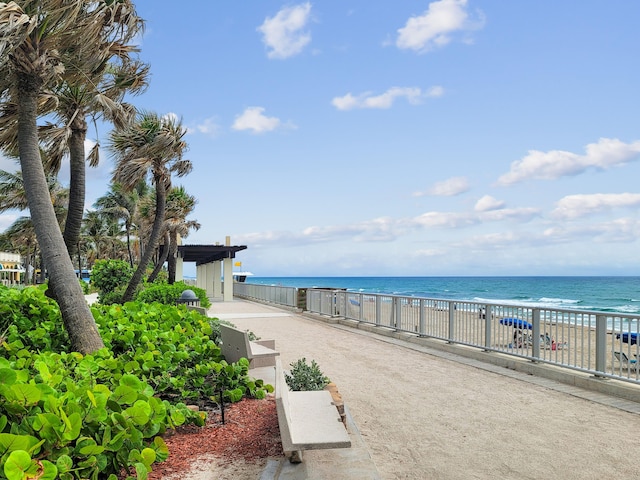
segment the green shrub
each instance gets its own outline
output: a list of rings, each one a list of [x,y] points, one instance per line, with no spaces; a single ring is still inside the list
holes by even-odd
[[[100,294],[114,292],[118,288],[126,287],[133,274],[133,270],[128,262],[121,260],[97,260],[92,267],[91,280],[93,287],[97,289]]]
[[[212,326],[217,320],[175,306],[129,302],[124,305],[93,305],[91,309],[106,347],[90,356],[71,352],[57,304],[43,295],[44,285],[18,291],[0,286],[0,335],[3,339],[0,343],[0,478],[26,478],[24,472],[34,473],[42,478],[115,480],[122,470],[135,472],[135,478],[145,479],[154,462],[163,460],[168,454],[166,446],[159,435],[168,429],[185,423],[203,425],[207,405],[223,401],[237,401],[246,396],[262,398],[274,388],[248,376],[248,362],[245,358],[232,365],[223,360]],[[206,407],[195,413],[186,407],[187,402]]]
[[[90,284],[87,282],[81,279],[79,279],[79,282],[85,295],[89,294],[91,290]]]
[[[294,391],[309,391],[322,390],[326,385],[330,383],[330,379],[323,374],[314,359],[312,360],[311,365],[307,364],[305,358],[301,358],[296,362],[290,364],[292,368],[290,374],[285,373],[285,380],[290,389]]]
[[[105,305],[120,304],[122,303],[122,299],[125,291],[125,287],[118,287],[112,291],[99,293],[98,298],[98,303]]]
[[[211,306],[211,302],[207,299],[206,290],[198,287],[186,285],[183,281],[172,284],[154,282],[153,284],[145,285],[143,290],[138,293],[135,300],[149,303],[156,302],[168,305],[175,305],[180,297],[183,291],[188,289],[194,291],[200,302],[200,306],[207,308]]]

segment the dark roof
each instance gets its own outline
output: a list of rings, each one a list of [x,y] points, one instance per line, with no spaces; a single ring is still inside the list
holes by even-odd
[[[225,258],[235,258],[236,253],[247,248],[247,246],[234,246],[212,245],[178,245],[178,251],[184,262],[196,262],[196,265],[206,264],[215,261],[219,261]]]

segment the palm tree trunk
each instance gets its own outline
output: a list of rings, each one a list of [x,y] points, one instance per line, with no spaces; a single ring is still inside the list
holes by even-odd
[[[139,264],[131,279],[123,296],[122,302],[131,301],[138,285],[142,280],[146,267],[151,259],[162,233],[163,227],[166,202],[166,188],[162,179],[155,178],[156,202],[155,216],[151,234],[148,242],[145,246],[144,251]]]
[[[130,264],[132,268],[134,264],[132,251],[131,246],[130,232],[131,228],[131,222],[127,221],[125,226],[126,230],[126,238],[127,248],[129,259]]]
[[[169,233],[165,233],[164,246],[162,253],[159,257],[157,261],[154,269],[147,279],[147,283],[151,283],[155,281],[163,266],[168,257],[169,249]]]
[[[72,132],[69,142],[70,170],[69,201],[64,233],[64,240],[70,257],[73,258],[79,241],[84,210],[85,198],[85,180],[86,174],[84,142],[86,137],[86,132],[87,128],[85,118],[79,115],[73,120],[71,128]]]
[[[52,281],[55,296],[60,307],[64,326],[70,338],[72,349],[83,353],[89,353],[104,347],[103,343],[80,285],[75,276],[73,265],[66,248],[49,194],[39,149],[36,120],[37,116],[37,94],[41,84],[35,77],[20,72],[18,82],[18,141],[21,166],[29,208],[33,222],[37,239]]]
[[[168,258],[168,284],[174,284],[176,279],[177,248],[177,232],[172,231],[170,236]]]

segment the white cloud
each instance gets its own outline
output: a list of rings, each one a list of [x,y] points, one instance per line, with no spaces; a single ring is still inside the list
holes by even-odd
[[[382,94],[374,96],[369,91],[356,96],[349,93],[341,97],[335,97],[331,103],[339,110],[345,110],[373,108],[378,109],[387,109],[391,107],[397,98],[405,98],[411,104],[418,104],[425,98],[442,96],[444,92],[443,88],[439,86],[435,86],[424,92],[418,87],[392,87]]]
[[[261,133],[275,130],[281,125],[281,121],[275,117],[268,117],[262,114],[265,109],[261,107],[247,107],[243,113],[237,116],[232,126],[233,130],[250,130],[254,133]]]
[[[554,150],[547,152],[532,150],[522,159],[512,163],[510,171],[499,178],[497,183],[504,186],[513,184],[530,179],[543,179],[552,180],[564,176],[571,176],[580,174],[590,168],[601,169],[607,169],[612,167],[626,164],[640,155],[640,140],[627,144],[617,139],[602,138],[596,143],[587,144],[585,155],[579,155],[568,151]]]
[[[202,122],[195,127],[195,131],[210,136],[214,137],[218,135],[220,131],[220,126],[216,122],[214,118],[207,118]]]
[[[432,228],[436,227],[453,229],[473,225],[478,223],[478,218],[467,213],[443,212],[427,212],[414,218],[410,221],[415,225],[427,228]]]
[[[526,222],[540,215],[540,209],[529,207],[522,207],[524,208],[506,209],[498,209],[478,213],[478,219],[483,222],[496,222],[506,220],[515,220],[519,222]]]
[[[470,188],[468,181],[465,177],[452,177],[452,178],[435,184],[425,192],[415,192],[411,195],[415,197],[428,196],[455,196],[463,193],[469,190]]]
[[[475,205],[474,210],[478,212],[483,212],[500,209],[504,206],[504,202],[496,199],[489,195],[485,195],[477,201]]]
[[[300,53],[311,40],[311,34],[304,30],[310,18],[311,8],[311,3],[307,2],[306,3],[291,7],[284,7],[273,18],[267,17],[261,26],[257,30],[263,34],[263,43],[267,46],[268,50],[267,57],[277,59],[284,59]]]
[[[571,219],[616,208],[632,207],[636,207],[640,205],[640,194],[630,193],[623,193],[619,194],[588,194],[572,195],[566,196],[558,201],[552,214],[560,218]]]
[[[466,9],[468,0],[439,0],[429,4],[429,8],[420,16],[411,17],[403,28],[398,29],[398,36],[396,40],[396,46],[401,49],[410,49],[422,53],[444,46],[451,42],[453,35],[457,32],[467,33],[483,26],[484,20],[480,11],[478,20],[472,22]],[[471,43],[470,38],[464,38],[464,43]]]

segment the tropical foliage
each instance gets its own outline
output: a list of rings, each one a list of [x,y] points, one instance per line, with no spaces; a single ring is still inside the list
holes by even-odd
[[[59,328],[60,312],[55,302],[43,295],[43,288],[30,287],[21,291],[0,286],[0,478],[16,479],[29,478],[93,479],[102,478],[115,480],[122,471],[131,472],[131,478],[145,479],[154,462],[164,460],[169,453],[161,435],[167,430],[185,423],[202,425],[207,411],[222,401],[239,401],[244,395],[262,399],[273,388],[248,376],[248,363],[245,359],[230,365],[222,359],[215,328],[216,320],[182,308],[158,304],[128,303],[124,305],[96,306],[92,310],[106,347],[86,356],[71,352],[68,334]],[[199,413],[187,408],[187,403],[200,405]]]

